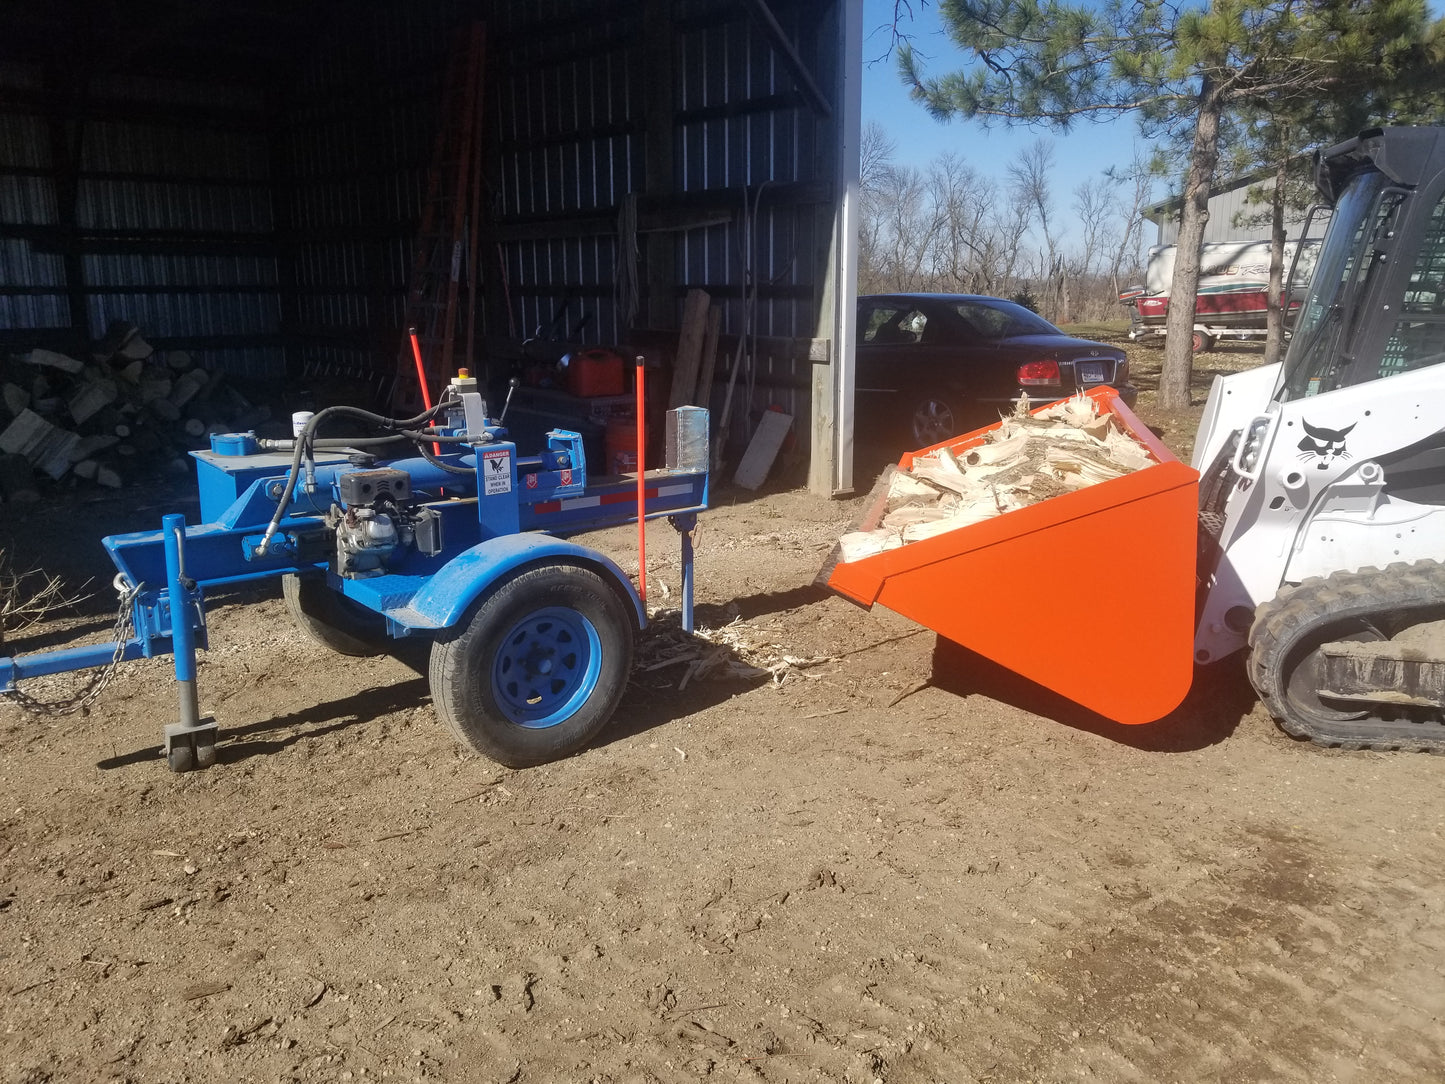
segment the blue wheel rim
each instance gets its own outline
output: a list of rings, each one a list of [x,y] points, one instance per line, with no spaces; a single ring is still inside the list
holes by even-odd
[[[560,607],[549,607],[532,612],[512,626],[502,639],[492,664],[491,685],[497,706],[510,722],[527,728],[545,729],[566,721],[586,702],[597,685],[602,659],[601,639],[593,623],[577,611]]]

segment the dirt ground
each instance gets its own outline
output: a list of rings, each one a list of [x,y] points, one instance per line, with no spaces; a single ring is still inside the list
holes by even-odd
[[[780,486],[761,495],[719,487],[698,541],[698,625],[730,629],[730,666],[690,680],[677,639],[648,640],[617,718],[583,754],[535,769],[507,771],[458,747],[434,715],[425,680],[400,660],[355,660],[322,652],[290,624],[275,590],[216,595],[200,674],[201,704],[223,727],[220,765],[173,776],[158,755],[161,727],[176,711],[167,658],[128,664],[86,717],[40,718],[0,702],[0,1081],[57,1081],[815,1081],[964,1084],[974,1081],[1440,1081],[1445,1043],[1445,887],[1442,883],[1442,758],[1321,750],[1283,737],[1258,705],[1236,660],[1199,672],[1187,703],[1160,723],[1127,729],[1072,710],[889,612],[865,612],[811,584],[856,505]],[[100,533],[153,527],[185,494],[131,493],[1,511],[0,541],[22,561],[106,582]],[[1140,636],[1149,636],[1149,600],[1128,594],[1128,550],[1143,539],[1125,539],[1113,568],[1021,570],[1018,605],[1079,626],[1079,640],[1129,682],[1131,644],[1090,644],[1087,613],[1094,604],[1137,606]],[[648,533],[653,605],[677,606],[676,535],[661,522]],[[106,636],[109,604],[102,598],[25,646]],[[1153,414],[1147,370],[1136,360],[1145,416],[1186,454],[1194,421]],[[635,570],[629,530],[590,540]],[[1201,398],[1211,367],[1257,363],[1249,354],[1201,358]]]

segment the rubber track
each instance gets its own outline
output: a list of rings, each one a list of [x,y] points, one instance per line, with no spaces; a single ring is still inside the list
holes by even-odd
[[[1303,716],[1291,707],[1287,692],[1289,677],[1288,660],[1294,645],[1324,625],[1343,619],[1368,619],[1377,615],[1395,621],[1410,611],[1419,612],[1422,619],[1439,619],[1445,609],[1445,563],[1426,560],[1413,563],[1395,563],[1383,570],[1372,568],[1307,579],[1299,585],[1282,590],[1274,599],[1260,606],[1249,636],[1249,676],[1264,703],[1284,732],[1324,746],[1351,749],[1424,751],[1445,754],[1445,716],[1416,713],[1409,717],[1365,716],[1337,721]]]

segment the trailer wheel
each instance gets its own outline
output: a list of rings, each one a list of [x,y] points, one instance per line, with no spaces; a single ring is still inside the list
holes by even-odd
[[[626,687],[633,657],[634,619],[617,593],[595,572],[577,565],[555,564],[528,569],[499,584],[474,605],[465,619],[434,642],[428,675],[437,712],[461,741],[507,767],[526,767],[570,755],[591,740],[611,717]]]
[[[1204,353],[1213,350],[1215,343],[1215,339],[1210,335],[1202,331],[1197,330],[1192,333],[1191,342],[1191,348],[1194,353]]]
[[[285,574],[282,578],[283,597],[288,611],[299,628],[323,646],[344,655],[356,657],[372,657],[385,653],[387,642],[384,618],[328,587],[324,575]]]

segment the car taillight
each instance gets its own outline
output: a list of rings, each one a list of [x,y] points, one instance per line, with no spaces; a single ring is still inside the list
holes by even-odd
[[[1019,367],[1017,376],[1019,385],[1056,385],[1061,383],[1060,367],[1055,360],[1047,359],[1025,363]]]

